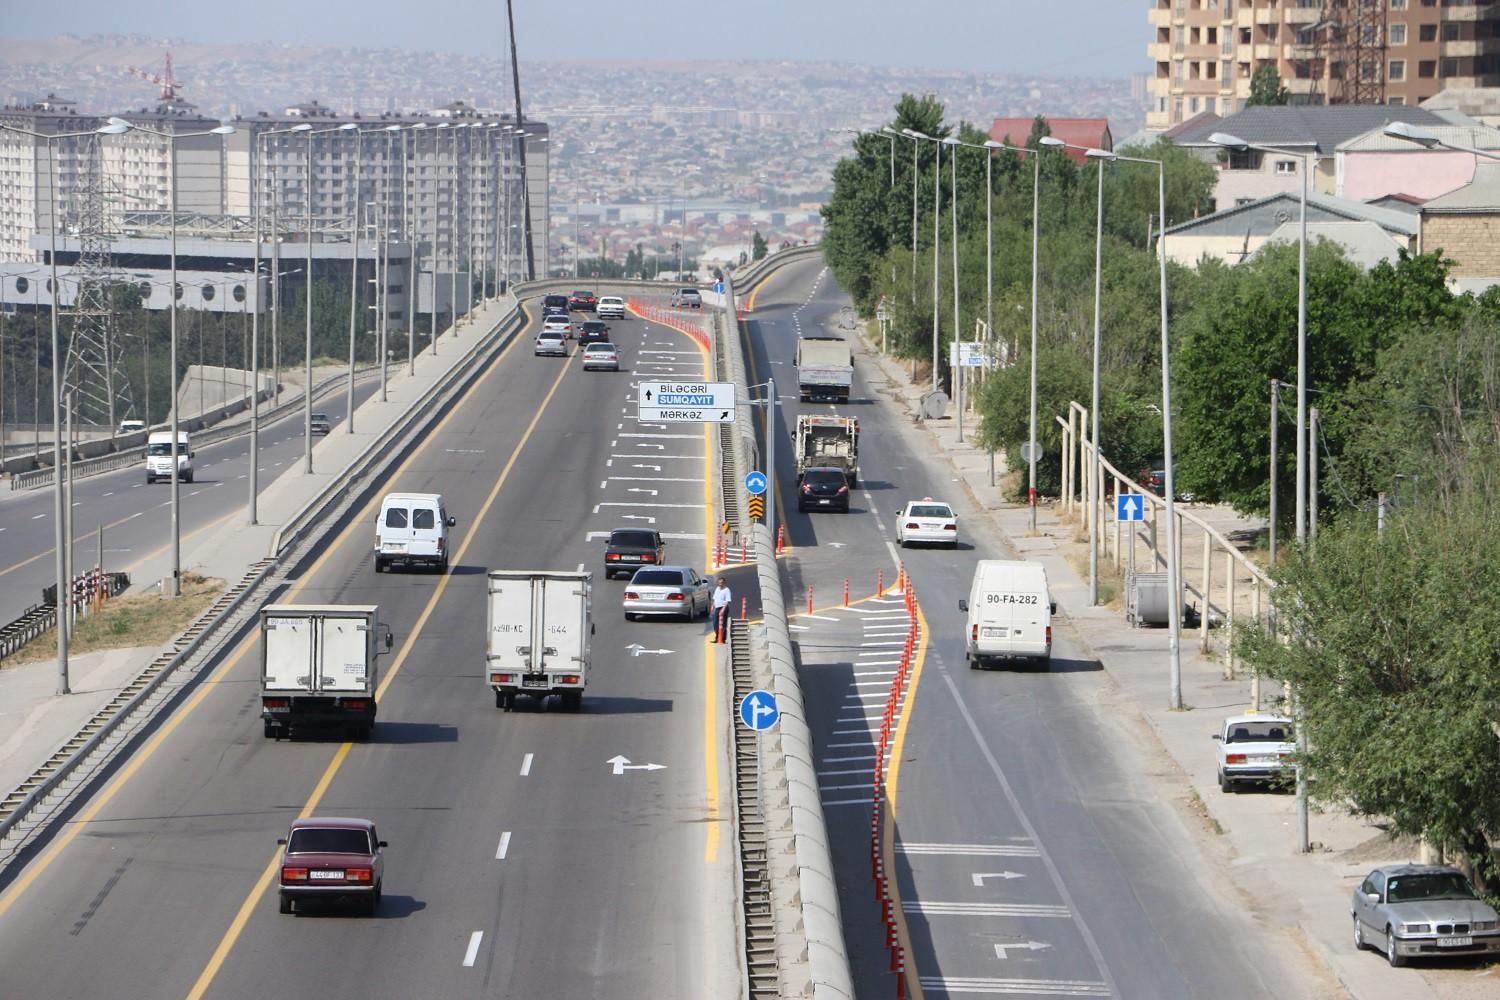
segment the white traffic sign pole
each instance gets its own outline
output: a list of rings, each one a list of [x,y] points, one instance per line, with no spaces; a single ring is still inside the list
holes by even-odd
[[[776,391],[774,377],[767,380],[767,411],[766,434],[767,454],[766,473],[768,481],[766,503],[766,522],[774,550],[776,531],[777,473],[775,458],[775,448],[776,432],[775,423]]]

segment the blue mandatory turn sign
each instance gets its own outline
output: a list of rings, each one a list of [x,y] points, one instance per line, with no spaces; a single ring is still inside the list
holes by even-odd
[[[771,729],[779,719],[779,712],[774,695],[764,690],[755,690],[745,696],[739,706],[739,714],[744,726],[755,731],[763,731]]]
[[[1143,496],[1139,494],[1118,494],[1117,499],[1117,521],[1142,521],[1146,518],[1144,512],[1145,502]]]
[[[744,483],[746,489],[749,494],[756,496],[764,494],[768,487],[767,476],[761,471],[751,471],[745,476]]]
[[[725,289],[724,283],[721,281],[716,281],[712,287],[712,290],[716,293],[723,294]]]

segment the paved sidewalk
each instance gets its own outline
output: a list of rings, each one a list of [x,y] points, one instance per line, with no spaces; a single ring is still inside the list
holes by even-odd
[[[1215,745],[1211,739],[1224,717],[1249,708],[1250,679],[1226,680],[1223,662],[1201,651],[1197,634],[1184,629],[1181,645],[1184,711],[1168,710],[1168,638],[1165,629],[1131,628],[1117,600],[1111,607],[1089,608],[1086,540],[1053,504],[1039,508],[1037,533],[1031,534],[1026,504],[1010,502],[990,481],[989,454],[959,440],[955,419],[915,424],[915,430],[952,464],[973,497],[1020,556],[1044,562],[1062,616],[1073,625],[1121,691],[1133,701],[1202,808],[1207,826],[1221,831],[1230,846],[1237,887],[1258,900],[1276,900],[1266,907],[1298,930],[1309,948],[1356,1000],[1419,1000],[1500,996],[1500,970],[1456,963],[1443,968],[1392,969],[1375,953],[1354,951],[1347,905],[1353,890],[1370,868],[1382,862],[1416,860],[1371,823],[1340,813],[1313,812],[1310,822],[1313,853],[1297,853],[1294,796],[1269,792],[1222,793],[1217,784]],[[862,369],[878,393],[914,416],[925,386],[912,386],[906,368],[860,343]],[[1197,505],[1193,512],[1221,528],[1254,528],[1230,511]],[[1280,687],[1267,684],[1262,692],[1267,709]],[[1193,580],[1188,564],[1195,545],[1184,546],[1185,580]],[[996,482],[1003,482],[1004,457],[996,457]],[[1101,556],[1101,577],[1112,570]],[[1106,522],[1105,536],[1113,533],[1112,521]]]
[[[314,473],[305,475],[299,462],[260,490],[257,526],[246,524],[247,485],[237,480],[235,493],[225,498],[225,516],[182,539],[182,569],[231,583],[239,581],[253,564],[268,555],[275,531],[313,497],[435,381],[447,373],[480,339],[513,309],[513,300],[507,297],[476,312],[476,321],[462,324],[456,334],[447,331],[439,338],[437,358],[427,350],[416,357],[416,376],[408,376],[405,365],[392,368],[387,402],[381,402],[377,393],[355,410],[355,433],[346,433],[344,423],[314,444]],[[8,792],[20,784],[159,653],[158,647],[139,647],[69,657],[72,695],[56,696],[56,658],[11,667],[0,661],[0,791]],[[132,593],[155,592],[170,571],[169,555],[163,552],[136,569]]]

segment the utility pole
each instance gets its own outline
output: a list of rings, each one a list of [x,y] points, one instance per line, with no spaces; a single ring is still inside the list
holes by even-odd
[[[522,188],[523,226],[523,235],[525,243],[526,275],[528,280],[534,280],[536,275],[526,158],[524,122],[514,19],[513,0],[506,0],[515,106],[516,127],[521,133],[518,159],[519,177]]]
[[[1278,498],[1277,494],[1279,407],[1279,380],[1272,378],[1271,383],[1269,494],[1269,532],[1268,547],[1269,563],[1274,566],[1277,554],[1277,524]]]

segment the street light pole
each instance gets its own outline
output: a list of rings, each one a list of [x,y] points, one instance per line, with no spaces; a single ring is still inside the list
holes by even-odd
[[[955,345],[954,353],[961,351],[962,327],[960,320],[958,230],[958,188],[956,168],[958,139],[951,133],[943,142],[950,146],[951,204],[952,281],[953,291],[953,325]],[[957,405],[957,434],[959,443],[963,442],[963,406],[961,357],[958,357],[960,366],[951,368],[950,377]]]
[[[362,150],[362,130],[356,127],[353,131],[354,139],[353,191],[349,196],[351,217],[351,295],[348,346],[348,370],[346,392],[346,433],[354,434],[354,392],[356,345],[356,335],[359,295],[359,250]],[[378,280],[378,263],[375,274]]]
[[[414,192],[410,192],[411,180],[409,173],[409,149],[417,142],[417,136],[413,133],[409,143],[403,135],[402,148],[403,155],[402,170],[402,208],[403,224],[408,243],[408,279],[406,287],[408,347],[408,375],[412,377],[415,373],[415,329],[417,321],[417,261],[420,246],[415,219],[416,203]],[[427,127],[425,121],[410,126],[414,133]]]

